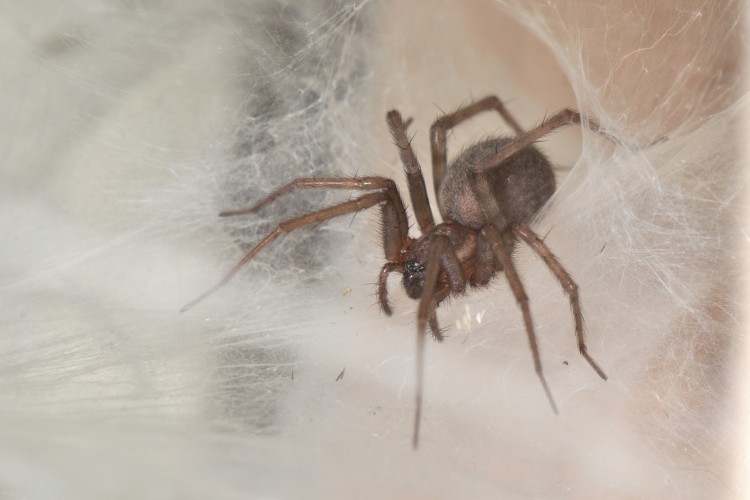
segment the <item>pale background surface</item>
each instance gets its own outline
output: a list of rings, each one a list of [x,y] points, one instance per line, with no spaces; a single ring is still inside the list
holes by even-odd
[[[650,2],[491,2],[339,2],[187,1],[61,2],[37,1],[2,4],[0,219],[5,233],[0,253],[0,499],[95,498],[741,498],[746,386],[741,375],[741,237],[738,214],[745,177],[735,141],[748,98],[741,84],[740,55],[748,43],[738,21],[745,3],[696,1],[655,8]],[[391,175],[404,187],[383,115],[394,106],[413,118],[414,145],[429,178],[428,128],[438,114],[490,93],[499,94],[524,126],[568,105],[588,113],[624,141],[645,145],[665,135],[668,141],[634,153],[576,129],[559,132],[541,144],[556,166],[560,190],[535,226],[581,285],[591,351],[611,378],[603,383],[576,353],[568,302],[545,267],[523,248],[516,259],[529,294],[547,376],[561,411],[554,417],[534,373],[519,312],[502,276],[487,290],[456,299],[441,309],[441,322],[452,327],[444,345],[428,344],[425,405],[420,451],[411,451],[416,306],[391,282],[396,315],[387,319],[376,309],[373,285],[382,262],[375,215],[362,214],[293,235],[269,249],[227,287],[185,315],[176,311],[215,281],[278,219],[342,198],[320,194],[289,198],[258,218],[221,221],[217,211],[241,206],[296,176],[315,175]],[[483,135],[507,132],[497,117],[487,115],[455,131],[448,141],[452,152]]]

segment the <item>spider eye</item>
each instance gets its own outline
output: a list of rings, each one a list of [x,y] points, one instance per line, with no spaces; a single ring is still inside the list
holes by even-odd
[[[410,260],[405,263],[405,271],[408,273],[412,274],[417,273],[422,270],[422,267],[418,262]]]

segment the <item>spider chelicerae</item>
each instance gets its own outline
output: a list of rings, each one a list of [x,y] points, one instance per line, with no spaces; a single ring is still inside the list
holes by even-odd
[[[379,306],[387,316],[393,313],[388,299],[387,280],[391,273],[402,273],[402,284],[408,296],[419,301],[417,317],[417,387],[412,445],[417,448],[422,408],[424,344],[428,326],[435,340],[442,341],[444,337],[437,320],[436,309],[448,296],[465,293],[467,286],[475,288],[487,285],[498,272],[503,271],[522,312],[535,369],[554,413],[557,408],[543,372],[528,299],[512,260],[513,245],[519,240],[530,246],[549,268],[569,297],[579,352],[602,379],[608,378],[587,351],[578,286],[546,244],[528,225],[555,190],[555,180],[551,164],[533,143],[558,128],[570,124],[582,125],[581,114],[568,108],[561,111],[525,132],[496,96],[487,96],[437,119],[430,128],[430,138],[434,188],[443,223],[435,224],[421,168],[407,136],[408,124],[397,110],[387,113],[387,124],[399,150],[416,219],[422,234],[419,238],[410,237],[405,205],[394,181],[386,177],[372,176],[345,178],[299,178],[273,192],[248,209],[221,212],[220,216],[235,216],[255,213],[279,198],[296,190],[323,189],[365,191],[359,197],[282,222],[242,258],[219,283],[185,306],[184,312],[223,286],[265,247],[284,234],[329,219],[361,211],[379,205],[381,209],[385,263],[380,271],[377,285]],[[446,137],[451,129],[480,113],[495,110],[514,131],[515,137],[491,137],[465,148],[448,167]],[[594,121],[585,121],[588,128],[611,139]]]

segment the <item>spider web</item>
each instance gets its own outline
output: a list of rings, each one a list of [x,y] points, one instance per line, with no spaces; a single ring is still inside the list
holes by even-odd
[[[741,62],[748,41],[742,27],[745,2],[546,2],[473,0],[469,2],[266,1],[56,2],[42,0],[2,6],[4,49],[2,216],[6,236],[0,251],[0,498],[144,498],[156,493],[182,498],[311,497],[546,497],[559,498],[740,496],[742,406],[742,227],[744,177],[739,148],[747,105]],[[518,248],[515,259],[531,301],[545,372],[561,411],[554,417],[534,374],[520,313],[502,275],[487,289],[454,299],[439,311],[450,338],[428,346],[422,443],[418,453],[411,452],[416,303],[407,299],[395,279],[389,284],[397,313],[388,319],[377,310],[373,284],[383,260],[376,212],[343,218],[286,236],[265,251],[229,285],[183,316],[178,309],[214,282],[279,220],[354,196],[349,193],[306,193],[285,197],[256,217],[217,219],[219,210],[244,206],[296,176],[391,175],[406,193],[398,157],[385,126],[385,111],[395,108],[414,120],[408,129],[430,185],[428,129],[437,115],[489,94],[497,94],[526,128],[566,106],[594,119],[631,149],[572,127],[554,134],[539,144],[555,165],[559,190],[533,225],[580,285],[590,351],[611,378],[602,383],[576,352],[570,310],[557,282],[529,250]],[[449,155],[487,135],[509,133],[497,116],[482,116],[450,133]]]

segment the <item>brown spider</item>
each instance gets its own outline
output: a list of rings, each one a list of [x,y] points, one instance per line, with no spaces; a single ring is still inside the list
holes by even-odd
[[[382,210],[383,244],[386,262],[378,275],[378,300],[385,315],[393,314],[386,288],[388,275],[394,271],[403,275],[402,283],[408,296],[419,301],[417,320],[417,375],[416,404],[412,445],[417,448],[422,407],[424,344],[427,325],[436,341],[444,340],[435,314],[437,306],[450,295],[464,293],[467,284],[473,287],[486,286],[496,273],[503,270],[522,312],[536,372],[554,412],[557,408],[544,376],[527,297],[511,257],[516,238],[524,241],[540,256],[568,294],[575,322],[575,332],[580,353],[603,380],[608,378],[587,351],[577,285],[545,243],[527,225],[555,191],[555,179],[549,160],[531,144],[557,128],[571,124],[581,125],[581,115],[575,111],[565,108],[526,133],[496,97],[490,96],[474,102],[436,120],[430,130],[430,137],[434,186],[443,223],[435,224],[420,166],[407,136],[407,125],[396,110],[387,113],[387,124],[399,150],[407,178],[411,201],[422,236],[416,240],[408,235],[409,226],[405,206],[393,179],[378,176],[343,178],[299,178],[273,192],[249,209],[223,212],[219,216],[232,216],[255,213],[281,196],[298,189],[336,189],[370,191],[354,199],[282,222],[239,261],[219,283],[183,308],[184,312],[223,286],[262,249],[285,233],[329,219],[380,205]],[[497,137],[486,139],[467,148],[447,168],[446,135],[449,130],[481,112],[496,110],[517,135],[513,138]],[[588,120],[587,125],[591,130],[612,138],[595,123]]]

